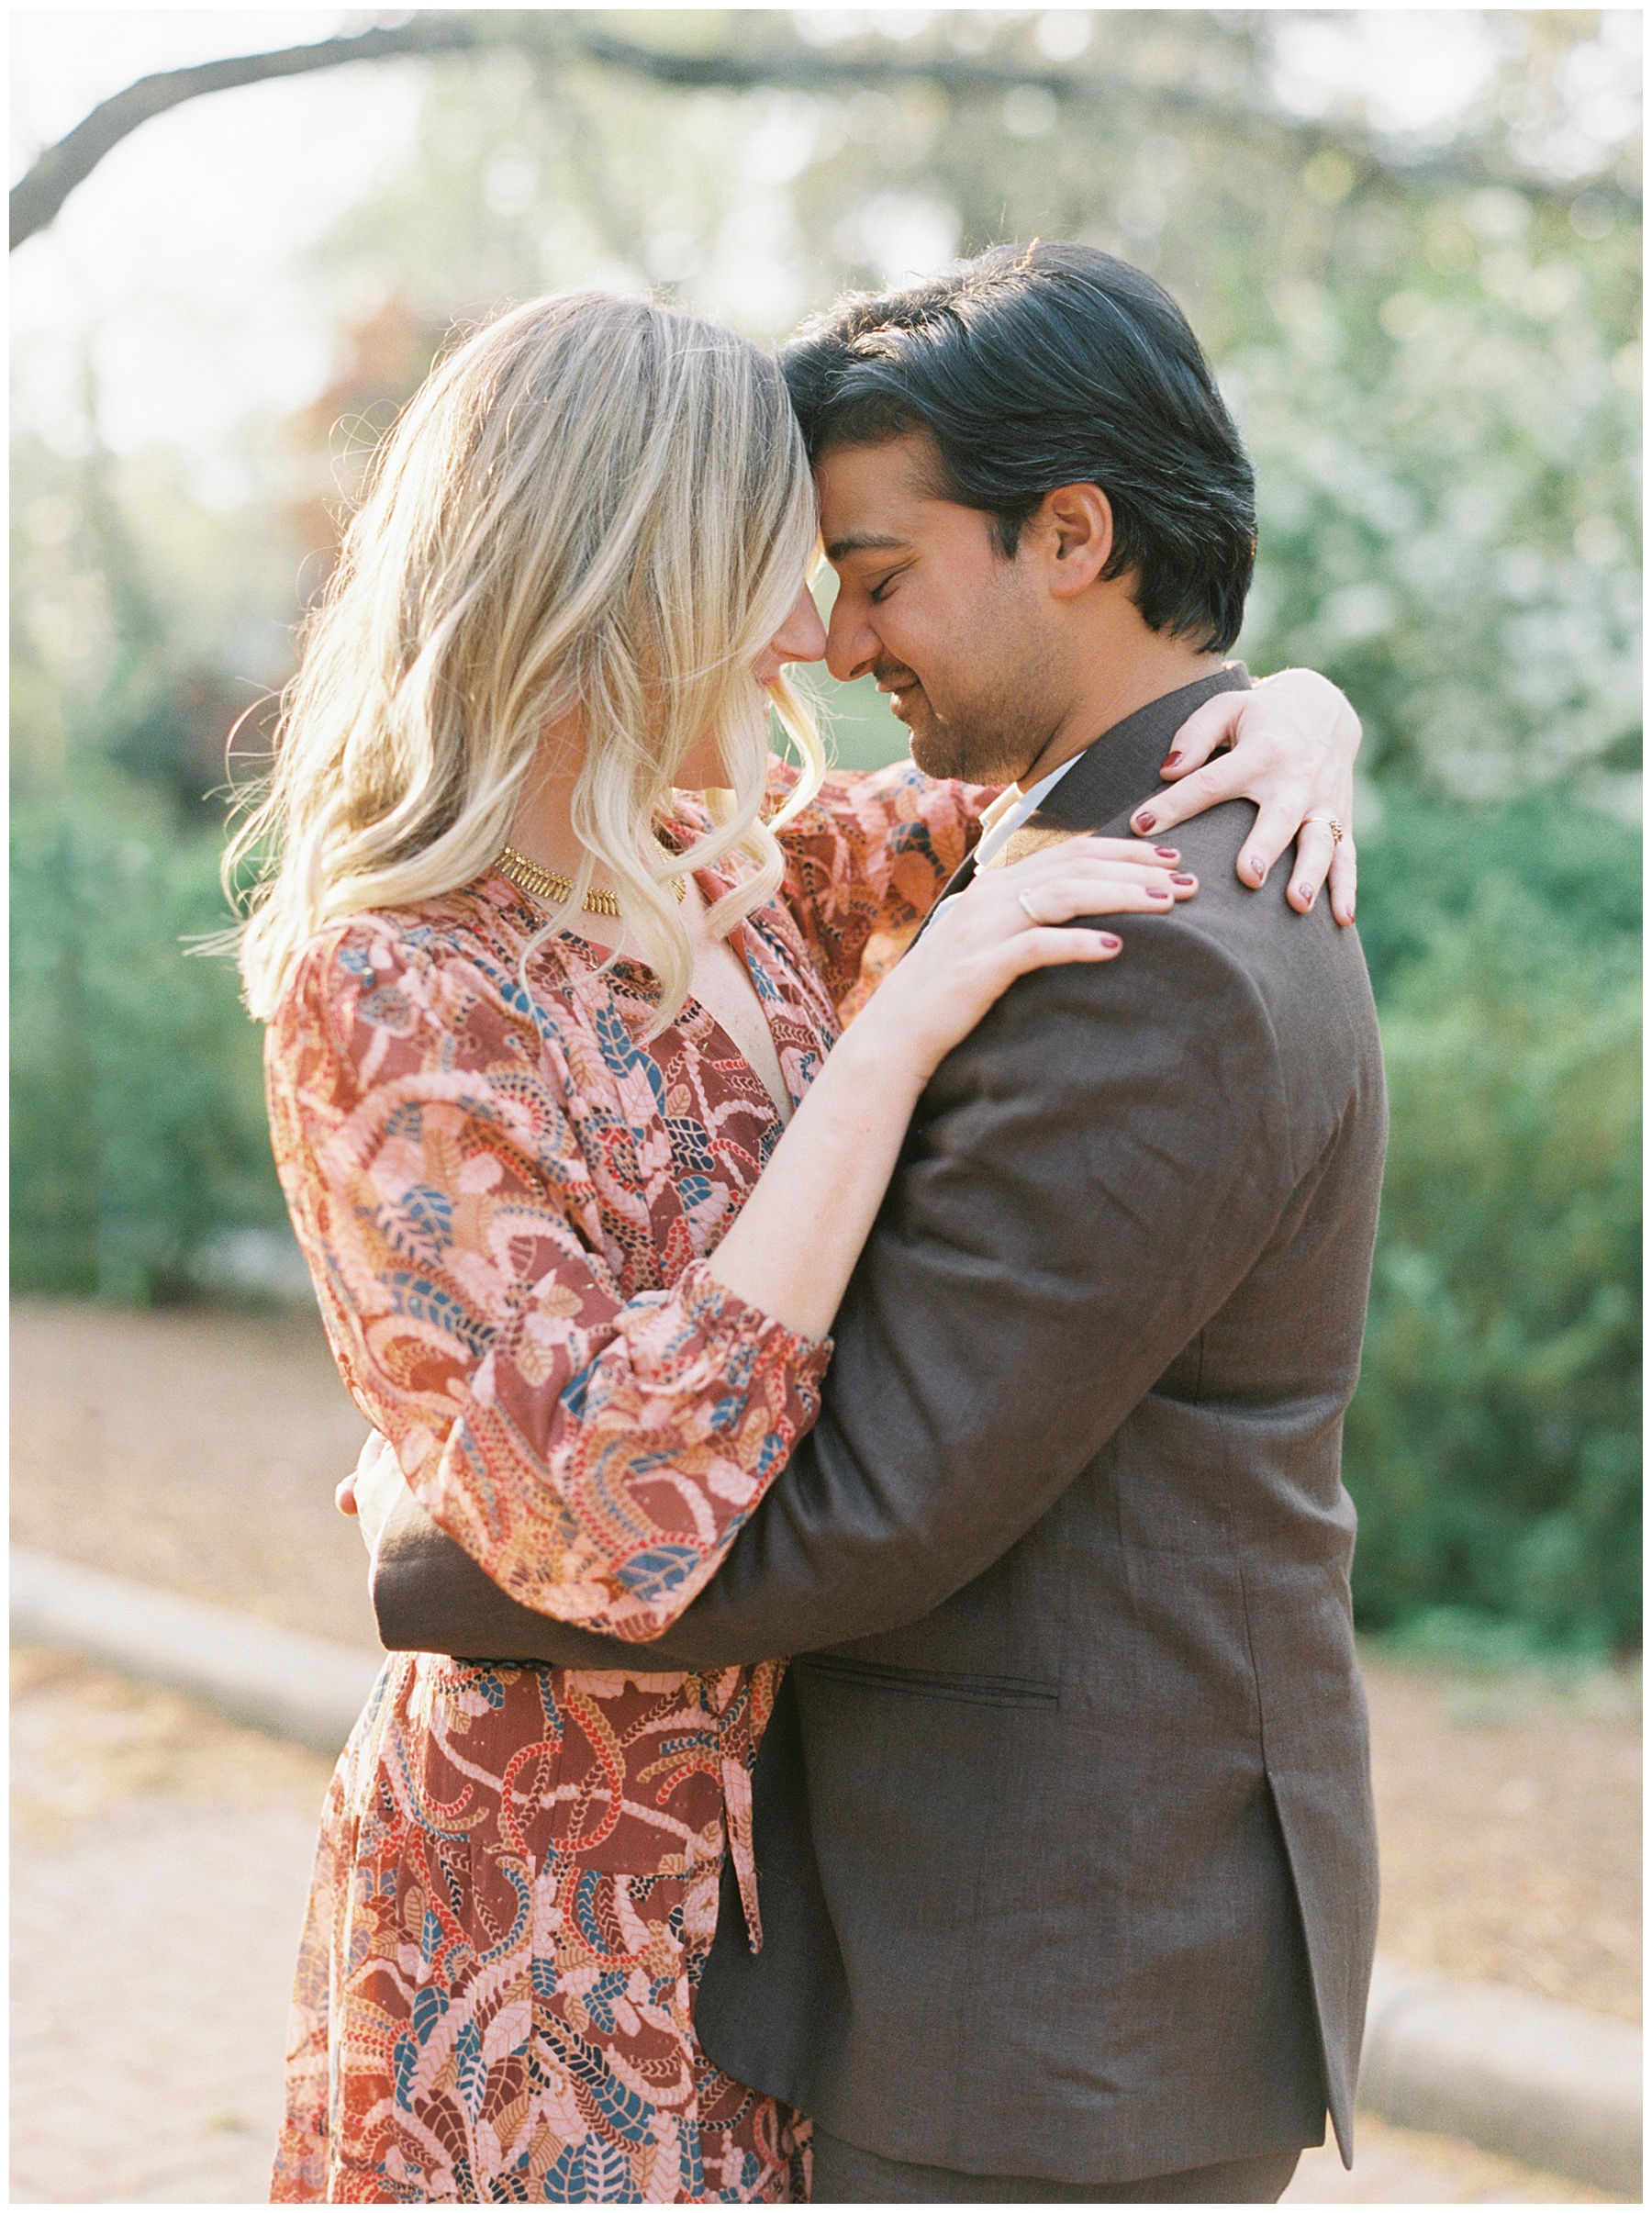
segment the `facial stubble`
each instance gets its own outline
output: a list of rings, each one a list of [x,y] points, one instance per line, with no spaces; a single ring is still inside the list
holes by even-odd
[[[943,709],[925,684],[909,713],[911,757],[927,777],[983,784],[1018,782],[1044,751],[1061,722],[1063,710],[1049,656],[1037,649],[1007,564],[1003,592],[995,594],[990,620],[982,623],[980,607],[960,611],[962,623],[975,642],[956,664],[960,689]]]

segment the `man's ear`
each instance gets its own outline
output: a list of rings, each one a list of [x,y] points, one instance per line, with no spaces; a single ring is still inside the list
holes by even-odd
[[[1056,487],[1045,496],[1032,521],[1044,558],[1048,586],[1053,597],[1066,598],[1084,590],[1101,574],[1111,558],[1114,539],[1112,509],[1107,494],[1094,482],[1080,482]]]

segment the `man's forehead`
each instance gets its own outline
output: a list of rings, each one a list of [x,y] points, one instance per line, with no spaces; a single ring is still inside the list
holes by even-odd
[[[874,444],[845,444],[829,447],[816,464],[816,480],[820,504],[823,542],[828,557],[834,564],[860,553],[898,550],[910,544],[914,531],[922,525],[923,512],[938,504],[932,486],[932,447],[923,433],[909,433]]]

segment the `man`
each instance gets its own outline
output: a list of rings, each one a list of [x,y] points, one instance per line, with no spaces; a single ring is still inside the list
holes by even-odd
[[[765,1943],[751,1951],[731,1883],[697,2008],[703,2046],[727,2071],[813,2116],[821,2201],[1273,2200],[1331,2110],[1345,2153],[1375,1925],[1375,1863],[1366,1730],[1347,1597],[1354,1513],[1339,1481],[1340,1422],[1357,1373],[1385,1117],[1374,1011],[1354,933],[1241,887],[1233,869],[1249,811],[1228,805],[1178,833],[1201,895],[1171,918],[1114,919],[1127,956],[1105,970],[1064,966],[1021,980],[936,1073],[839,1319],[822,1415],[703,1595],[657,1644],[616,1646],[514,1608],[404,1501],[380,1543],[374,1590],[389,1643],[583,1665],[694,1665],[797,1653],[753,1780]],[[1177,728],[1205,699],[1249,681],[1217,658],[1237,634],[1254,552],[1250,469],[1190,330],[1156,284],[1099,252],[1060,244],[997,251],[915,290],[851,302],[788,348],[785,366],[817,470],[826,547],[841,579],[827,658],[836,676],[876,676],[930,772],[1019,786],[960,877],[1078,832],[1125,833]]]

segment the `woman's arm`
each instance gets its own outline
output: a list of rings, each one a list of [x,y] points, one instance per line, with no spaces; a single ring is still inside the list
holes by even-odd
[[[981,811],[996,795],[997,788],[928,778],[909,760],[875,772],[831,771],[808,806],[778,833],[787,863],[781,892],[803,935],[813,965],[844,1017],[856,1013],[879,977],[893,966],[977,840]],[[777,762],[772,777],[772,797],[778,805],[795,779],[795,770]]]
[[[1047,966],[1114,958],[1121,941],[1111,933],[1061,926],[1074,916],[1166,912],[1197,888],[1170,852],[1164,860],[1128,841],[1082,836],[977,877],[887,979],[833,1049],[710,1264],[714,1278],[798,1332],[820,1336],[829,1329],[887,1188],[916,1101],[939,1064],[1016,978]]]
[[[1132,819],[1138,834],[1161,837],[1177,824],[1237,796],[1258,803],[1258,818],[1235,864],[1242,882],[1258,889],[1292,839],[1299,844],[1288,900],[1300,911],[1308,911],[1328,875],[1333,914],[1345,926],[1355,920],[1356,860],[1353,831],[1353,766],[1363,736],[1358,718],[1341,689],[1312,670],[1289,670],[1264,680],[1248,692],[1223,693],[1197,710],[1178,732],[1162,773],[1172,788],[1159,793]],[[977,836],[979,815],[997,795],[995,788],[931,780],[907,761],[874,774],[831,774],[809,808],[781,833],[788,861],[785,894],[828,988],[845,1016],[855,1013],[894,963]],[[776,766],[776,796],[788,788],[794,771]]]
[[[277,1164],[346,1383],[434,1520],[508,1593],[540,1610],[634,1640],[672,1622],[710,1574],[795,1442],[815,1418],[829,1346],[790,1330],[692,1260],[668,1288],[623,1297],[586,1160],[571,1119],[585,1109],[530,1006],[510,1000],[508,978],[407,943],[411,933],[363,920],[312,950],[270,1029],[267,1067]]]

